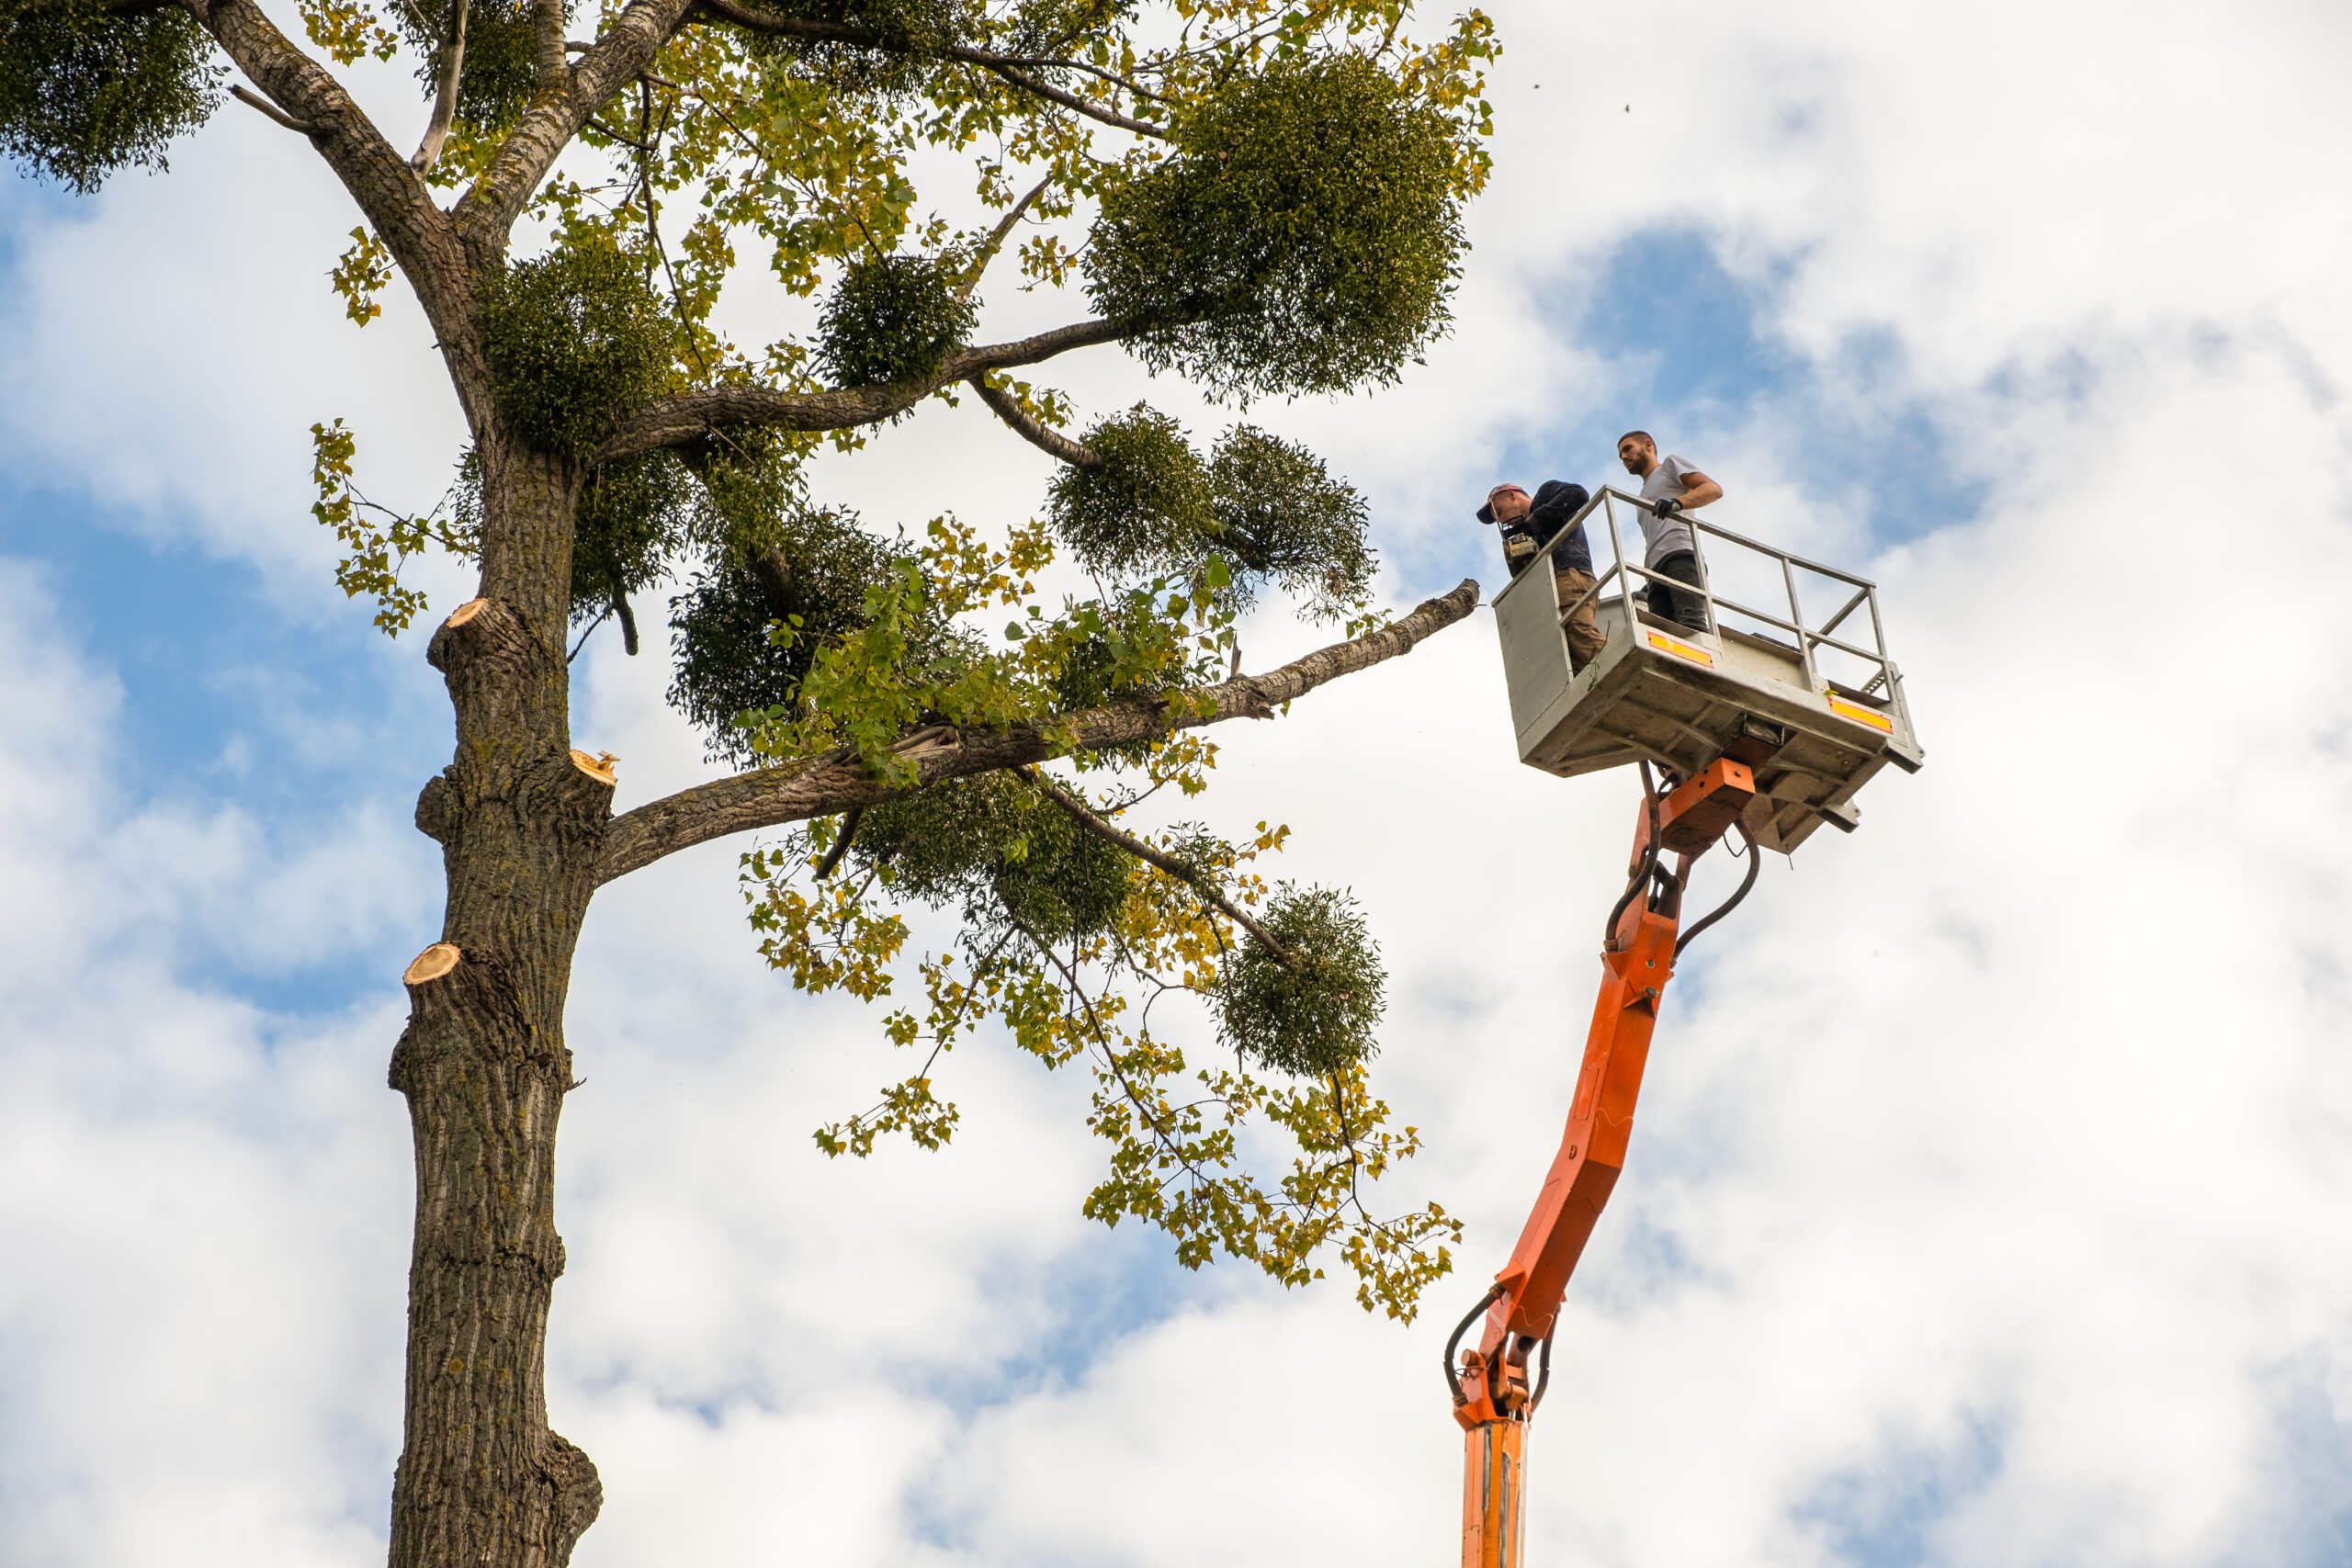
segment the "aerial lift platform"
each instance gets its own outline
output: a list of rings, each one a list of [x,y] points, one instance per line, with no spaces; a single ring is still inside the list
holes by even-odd
[[[1564,777],[1634,764],[1644,784],[1626,886],[1604,921],[1603,975],[1566,1125],[1543,1189],[1507,1265],[1448,1340],[1442,1366],[1465,1441],[1463,1568],[1522,1568],[1527,1427],[1548,1389],[1552,1339],[1566,1285],[1623,1168],[1660,1000],[1682,951],[1748,895],[1765,847],[1791,852],[1825,821],[1850,832],[1858,823],[1853,795],[1889,762],[1915,772],[1922,760],[1870,581],[1736,536],[1701,516],[1684,515],[1700,536],[1701,583],[1707,630],[1653,615],[1634,596],[1656,574],[1625,559],[1617,512],[1644,502],[1606,489],[1566,526],[1599,517],[1613,560],[1589,592],[1606,644],[1581,671],[1572,671],[1562,624],[1585,602],[1560,603],[1553,571],[1536,565],[1495,597],[1521,760]],[[1683,931],[1681,900],[1693,863],[1726,836],[1746,840],[1747,870],[1724,906]],[[1816,626],[1801,610],[1800,583],[1826,581],[1838,608]],[[1779,581],[1787,615],[1755,608],[1752,582]],[[1866,631],[1838,634],[1864,611]],[[1533,559],[1546,564],[1554,541],[1546,540]],[[1459,1348],[1483,1319],[1475,1349]]]
[[[1521,761],[1566,778],[1645,760],[1686,779],[1715,757],[1732,753],[1756,770],[1761,788],[1742,820],[1766,848],[1791,852],[1825,821],[1849,832],[1856,824],[1853,795],[1889,762],[1913,772],[1922,763],[1897,668],[1888,656],[1874,586],[1866,580],[1735,534],[1695,513],[1682,517],[1700,537],[1701,582],[1692,585],[1708,605],[1711,629],[1702,632],[1650,613],[1639,600],[1657,574],[1625,558],[1622,528],[1645,503],[1620,491],[1602,489],[1559,533],[1591,522],[1607,539],[1611,563],[1589,592],[1607,646],[1582,671],[1572,672],[1561,625],[1584,601],[1561,604],[1550,570],[1526,570],[1493,599]],[[1800,585],[1818,591],[1834,608],[1815,624],[1801,608]],[[1771,610],[1747,602],[1771,592]],[[1553,543],[1547,539],[1534,558],[1546,560]]]

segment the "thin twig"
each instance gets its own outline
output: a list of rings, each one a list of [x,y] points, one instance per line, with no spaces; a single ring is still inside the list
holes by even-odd
[[[261,112],[285,128],[307,137],[315,137],[323,133],[321,128],[294,118],[266,97],[240,85],[232,85],[230,91],[234,97]]]
[[[1034,785],[1089,831],[1123,849],[1191,886],[1203,899],[1255,936],[1285,967],[1296,971],[1299,966],[1293,955],[1262,924],[1227,897],[1207,876],[1175,857],[1111,824],[1041,773],[1026,766],[1012,770]]]
[[[994,61],[972,61],[1007,83],[1102,123],[1155,140],[1170,140],[1166,130],[1108,108],[1044,81],[1023,70]]]
[[[590,636],[613,614],[610,605],[585,627],[567,655],[567,663],[575,660]]]
[[[1018,199],[995,226],[989,238],[976,254],[956,291],[958,299],[968,300],[978,286],[986,268],[1030,206],[1049,187],[1053,176],[1049,174]]]
[[[1039,69],[1078,68],[1109,76],[1097,68],[1065,61],[1035,62],[957,43],[934,51],[922,49],[910,40],[852,25],[781,16],[733,0],[698,0],[703,8],[721,19],[763,33],[820,42],[836,42],[919,57],[929,55],[975,65],[1023,90],[1108,125],[1158,140],[1169,140],[1169,131],[1051,85],[1034,75],[1024,65]],[[1108,79],[1157,102],[1157,96],[1121,78],[1111,75]]]

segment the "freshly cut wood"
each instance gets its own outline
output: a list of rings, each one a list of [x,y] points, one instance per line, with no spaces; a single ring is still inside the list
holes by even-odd
[[[451,612],[445,624],[449,629],[461,626],[486,608],[489,603],[487,598],[478,597],[460,605]]]
[[[447,975],[458,965],[461,956],[460,949],[455,944],[447,942],[436,942],[423,950],[405,970],[402,977],[404,985],[416,986],[427,983]]]
[[[608,752],[601,752],[593,755],[579,749],[572,749],[570,753],[571,761],[581,771],[602,783],[609,785],[616,784],[616,773],[613,765],[620,760],[617,755]]]

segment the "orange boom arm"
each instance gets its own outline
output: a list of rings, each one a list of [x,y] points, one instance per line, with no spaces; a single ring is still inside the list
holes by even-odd
[[[1735,826],[1756,788],[1749,768],[1726,756],[1668,794],[1646,793],[1634,840],[1628,888],[1611,915],[1602,958],[1604,972],[1566,1127],[1542,1190],[1509,1262],[1447,1346],[1446,1369],[1466,1443],[1463,1568],[1511,1568],[1521,1561],[1526,1427],[1548,1377],[1548,1347],[1565,1290],[1623,1168],[1660,997],[1672,974],[1678,945],[1680,894],[1692,862]],[[1453,1348],[1482,1315],[1486,1322],[1477,1348],[1463,1353],[1457,1376]],[[1531,1388],[1528,1363],[1540,1346],[1544,1360]],[[1749,876],[1733,903],[1753,881],[1756,852],[1751,839]],[[1724,911],[1692,928],[1693,936]]]

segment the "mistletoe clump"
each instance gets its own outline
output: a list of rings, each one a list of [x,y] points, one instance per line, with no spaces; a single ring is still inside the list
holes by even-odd
[[[639,261],[616,246],[591,243],[560,246],[541,258],[515,265],[486,292],[482,310],[482,344],[503,411],[516,434],[532,446],[572,457],[587,457],[618,420],[656,395],[673,366],[673,331],[662,304],[642,276]]]
[[[1216,526],[1209,475],[1175,420],[1138,403],[1129,412],[1105,420],[1085,434],[1084,445],[1100,458],[1099,466],[1065,468],[1053,480],[1047,504],[1056,533],[1086,569],[1119,580],[1194,564]]]
[[[85,195],[127,165],[163,168],[167,143],[204,122],[220,99],[223,72],[205,60],[210,41],[194,17],[177,6],[118,14],[100,0],[55,0],[40,5],[12,0],[0,7],[0,152]]]
[[[867,866],[884,867],[897,889],[935,908],[957,908],[976,929],[1016,930],[1034,942],[1047,946],[1108,931],[1127,900],[1133,862],[1122,850],[1088,831],[1031,784],[1001,773],[929,788],[869,808],[863,816],[851,853]]]
[[[1371,59],[1344,54],[1274,64],[1190,110],[1175,126],[1178,153],[1105,194],[1084,263],[1091,299],[1104,314],[1144,329],[1134,346],[1153,371],[1175,368],[1225,398],[1340,390],[1368,381],[1387,382],[1442,329],[1463,237],[1459,221],[1461,147],[1445,114],[1411,95]]]
[[[976,307],[958,289],[963,272],[947,258],[915,254],[891,254],[863,258],[848,267],[821,312],[818,360],[841,386],[859,386],[929,378],[968,340],[976,321]]]
[[[865,621],[867,595],[903,555],[862,530],[853,513],[802,510],[744,531],[672,602],[674,672],[668,700],[703,732],[709,755],[745,765],[756,760],[752,733],[738,723],[742,715],[792,705],[819,648]]]
[[[1275,1070],[1304,1077],[1326,1077],[1366,1060],[1374,1052],[1373,1033],[1385,1009],[1385,973],[1360,908],[1343,891],[1318,887],[1298,890],[1287,882],[1275,893],[1261,923],[1281,946],[1279,954],[1253,934],[1231,959],[1219,981],[1220,1035],[1241,1055]]]
[[[492,135],[512,126],[530,103],[539,85],[530,0],[465,0],[464,48],[456,102],[458,123],[477,136]],[[390,7],[401,32],[420,59],[416,73],[428,100],[437,92],[441,70],[441,51],[459,0],[427,0],[422,5],[410,3]]]
[[[1214,558],[1230,573],[1230,603],[1247,609],[1261,582],[1271,581],[1329,611],[1357,608],[1367,597],[1377,558],[1366,540],[1367,512],[1361,495],[1305,447],[1246,424],[1227,433],[1204,466],[1174,420],[1140,405],[1088,431],[1083,443],[1100,460],[1094,467],[1068,467],[1052,481],[1048,510],[1057,534],[1088,570],[1119,581],[1209,571]]]
[[[1377,557],[1367,542],[1367,508],[1354,487],[1330,474],[1322,460],[1304,447],[1250,426],[1239,426],[1221,441],[1209,467],[1217,548],[1233,565],[1245,595],[1252,579],[1268,579],[1308,598],[1326,611],[1357,608],[1368,598]]]
[[[667,574],[673,556],[684,542],[697,513],[699,488],[682,462],[666,451],[601,464],[583,485],[575,516],[575,538],[572,565],[572,613],[575,619],[601,615],[628,596],[648,590]]]

